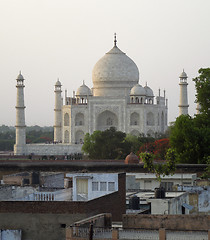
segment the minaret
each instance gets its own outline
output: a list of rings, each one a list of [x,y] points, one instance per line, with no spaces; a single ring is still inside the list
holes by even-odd
[[[180,102],[178,108],[179,106],[179,115],[187,115],[188,113],[188,107],[189,107],[188,103],[187,86],[188,85],[187,80],[188,76],[187,75],[184,71],[184,69],[180,76],[179,79],[180,77],[180,84],[179,82],[180,88]]]
[[[14,154],[17,155],[22,155],[26,154],[25,150],[26,144],[26,134],[25,115],[24,96],[24,79],[21,73],[21,71],[16,80],[17,80],[17,84],[16,86],[17,90],[16,109],[16,143],[14,147]]]
[[[61,132],[62,114],[61,110],[62,108],[62,102],[61,91],[62,93],[61,86],[62,86],[60,81],[58,80],[55,85],[55,91],[54,89],[55,95],[55,107],[54,112],[55,116],[54,129],[54,141],[57,142],[61,142],[62,140],[62,130]]]

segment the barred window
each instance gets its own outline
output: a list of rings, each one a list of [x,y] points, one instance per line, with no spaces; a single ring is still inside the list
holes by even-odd
[[[98,191],[98,182],[92,182],[92,191]]]
[[[105,182],[100,182],[100,191],[106,191],[107,189],[107,183]]]
[[[114,191],[115,189],[115,182],[108,182],[108,191]]]

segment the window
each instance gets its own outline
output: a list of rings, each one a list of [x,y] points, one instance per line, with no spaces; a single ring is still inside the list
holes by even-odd
[[[183,182],[183,185],[191,185],[191,182]]]
[[[105,182],[100,182],[100,191],[106,191],[107,189],[107,183]]]
[[[161,182],[161,187],[165,188],[166,191],[172,191],[173,189],[173,182]]]
[[[92,182],[92,191],[98,191],[98,182]]]
[[[113,182],[108,182],[108,191],[114,191],[115,189],[115,183]]]
[[[107,118],[107,125],[109,126],[113,125],[113,122],[111,118]]]
[[[147,189],[148,190],[152,188],[152,185],[151,180],[144,180],[144,189]]]

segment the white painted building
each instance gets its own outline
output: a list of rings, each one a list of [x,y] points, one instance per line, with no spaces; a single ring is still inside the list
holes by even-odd
[[[159,199],[153,198],[147,199],[147,203],[150,203],[151,205],[151,214],[173,214],[171,215],[180,214],[189,214],[189,212],[193,207],[189,205],[189,194],[187,193],[183,193],[179,192],[179,196],[168,197],[166,194],[166,198]]]
[[[147,209],[150,209],[151,214],[165,214],[163,215],[172,214],[170,215],[179,214],[190,214],[190,210],[194,207],[189,205],[189,193],[183,191],[165,192],[165,197],[163,198],[155,198],[155,192],[153,191],[140,191],[138,192],[126,192],[126,204],[128,205],[130,199],[134,196],[139,198],[140,209],[138,210],[127,209],[127,213],[139,213]]]
[[[159,187],[160,183],[156,180],[156,178],[155,174],[151,173],[127,173],[126,176],[126,188],[127,190],[131,189],[152,190]],[[174,175],[162,176],[161,186],[163,186],[167,191],[170,190],[176,190],[176,186],[195,186],[196,184],[197,174],[179,173],[175,173]]]
[[[85,201],[100,197],[114,192],[118,191],[118,174],[116,173],[70,173],[66,174],[66,177],[71,178],[72,178],[72,189],[73,187],[72,193],[72,197],[73,201]]]

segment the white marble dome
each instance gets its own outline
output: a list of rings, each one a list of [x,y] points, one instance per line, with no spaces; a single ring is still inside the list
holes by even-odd
[[[61,86],[61,83],[58,79],[57,82],[56,81],[55,86]]]
[[[131,89],[134,85],[138,83],[139,79],[139,71],[136,65],[132,59],[131,59],[116,46],[114,46],[111,50],[102,57],[95,65],[93,69],[92,74],[93,85],[94,93],[93,91],[94,96],[124,96],[125,92],[129,95]]]
[[[187,74],[184,72],[184,69],[182,73],[181,73],[179,78],[188,78]]]
[[[83,81],[83,85],[82,85],[77,89],[76,96],[88,96],[92,95],[91,91],[89,87],[85,85],[85,84]]]
[[[21,71],[17,77],[17,80],[24,80],[24,78],[21,73]]]
[[[145,96],[146,94],[146,90],[145,92],[144,86],[143,88],[140,84],[136,84],[131,90],[130,95],[135,96]]]
[[[146,92],[146,96],[149,97],[154,97],[154,95],[152,89],[146,85],[144,88]]]

